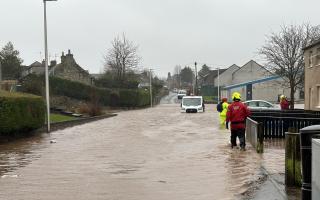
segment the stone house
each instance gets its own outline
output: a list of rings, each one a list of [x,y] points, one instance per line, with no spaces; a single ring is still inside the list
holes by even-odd
[[[61,63],[56,65],[51,68],[49,73],[52,77],[53,76],[69,80],[74,81],[80,82],[89,85],[93,85],[94,83],[94,77],[93,77],[89,74],[88,70],[85,70],[77,64],[70,50],[68,50],[68,54],[64,55],[64,53],[62,53],[61,59]]]
[[[305,73],[305,110],[314,110],[319,111],[320,109],[320,55],[320,38],[319,40],[308,46],[304,48]]]
[[[49,71],[49,75],[69,80],[83,83],[89,85],[93,85],[95,80],[94,76],[91,76],[88,71],[83,69],[80,65],[77,64],[70,50],[68,50],[68,54],[64,55],[64,53],[63,52],[61,58],[61,62],[59,65],[55,60],[51,61],[48,67]],[[40,62],[36,61],[29,66],[23,66],[22,74],[22,78],[30,74],[33,74],[40,75],[45,73],[45,61]]]
[[[41,61],[43,62],[41,63],[37,61],[36,61],[29,66],[22,66],[22,77],[24,77],[30,74],[33,74],[40,75],[45,73],[45,61]],[[57,64],[54,60],[50,62],[49,67],[48,65],[49,70]]]

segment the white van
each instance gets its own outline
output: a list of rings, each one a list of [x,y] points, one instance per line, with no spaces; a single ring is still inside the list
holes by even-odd
[[[202,96],[185,96],[182,98],[181,107],[181,112],[191,113],[204,112],[205,110],[205,109]]]
[[[182,99],[185,95],[186,96],[187,93],[186,90],[179,90],[178,94],[177,98],[178,96],[178,99]]]

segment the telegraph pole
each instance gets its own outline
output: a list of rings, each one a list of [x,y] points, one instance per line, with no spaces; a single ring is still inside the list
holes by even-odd
[[[152,69],[150,69],[150,76],[149,74],[150,80],[150,84],[149,82],[150,86],[150,103],[151,109],[153,107],[152,92]]]
[[[195,85],[196,89],[195,87],[195,94],[197,97],[198,93],[198,87],[197,74],[197,62],[195,62],[195,80],[196,78],[195,83],[196,81]]]

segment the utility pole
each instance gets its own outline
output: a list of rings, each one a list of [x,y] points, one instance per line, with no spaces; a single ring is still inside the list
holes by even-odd
[[[149,82],[150,86],[150,103],[151,109],[153,107],[152,92],[152,69],[150,69],[150,76],[149,74],[150,80],[150,84]]]
[[[181,66],[179,66],[179,89],[183,89],[181,87]]]
[[[197,62],[195,62],[195,80],[196,78],[195,83],[196,81],[195,86],[195,94],[197,97],[198,93],[198,87],[197,74]]]
[[[47,114],[47,131],[49,134],[50,130],[50,107],[49,90],[49,80],[48,63],[48,51],[47,34],[47,24],[46,7],[46,2],[49,1],[58,1],[56,0],[43,0],[44,6],[44,36],[45,54],[45,80],[46,96]]]

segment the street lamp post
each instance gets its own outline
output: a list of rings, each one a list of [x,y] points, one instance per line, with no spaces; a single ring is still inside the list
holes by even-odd
[[[46,92],[46,96],[47,114],[47,131],[49,134],[50,130],[50,107],[49,90],[49,80],[48,63],[48,55],[47,31],[47,24],[46,7],[46,2],[49,1],[58,1],[56,0],[43,0],[44,6],[44,36],[45,54],[45,80]]]
[[[195,62],[195,80],[196,78],[195,83],[196,81],[195,86],[195,95],[198,95],[198,87],[197,74],[197,62]]]
[[[150,80],[150,84],[149,82],[150,86],[150,103],[151,109],[153,107],[152,92],[152,69],[150,69],[150,76],[149,74]]]

